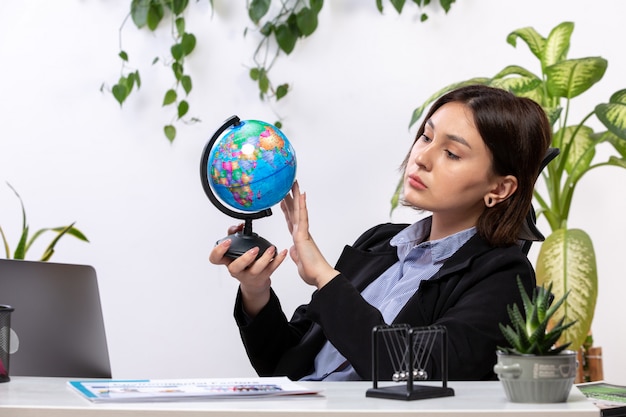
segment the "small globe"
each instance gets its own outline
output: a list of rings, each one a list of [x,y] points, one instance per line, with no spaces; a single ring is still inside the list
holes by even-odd
[[[286,137],[276,126],[258,120],[243,120],[227,129],[215,143],[210,152],[207,163],[207,175],[212,189],[223,203],[236,211],[247,212],[258,212],[269,208],[279,203],[290,190],[294,182],[296,173],[296,158],[294,150]]]

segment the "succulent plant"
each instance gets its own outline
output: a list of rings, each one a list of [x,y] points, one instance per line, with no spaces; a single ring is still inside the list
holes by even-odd
[[[507,311],[511,321],[510,325],[499,324],[500,328],[510,347],[497,347],[501,351],[508,354],[523,355],[555,355],[566,349],[570,345],[570,341],[556,346],[556,344],[563,331],[573,325],[575,321],[565,323],[565,317],[560,318],[557,323],[550,327],[550,321],[554,314],[563,303],[569,294],[568,292],[555,302],[552,292],[552,283],[549,283],[547,288],[543,285],[534,289],[531,300],[523,286],[521,280],[518,275],[517,282],[523,303],[524,315],[517,304],[507,306]]]

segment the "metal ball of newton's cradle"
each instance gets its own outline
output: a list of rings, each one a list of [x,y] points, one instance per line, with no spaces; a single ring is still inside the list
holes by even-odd
[[[408,371],[395,371],[391,379],[395,382],[400,382],[408,380]],[[428,376],[427,372],[422,369],[413,369],[413,380],[427,380]]]
[[[258,258],[273,244],[252,231],[252,220],[272,215],[271,207],[280,202],[289,192],[295,179],[296,169],[296,161],[295,152],[287,138],[276,126],[257,120],[241,120],[236,116],[232,116],[215,132],[203,150],[200,167],[200,176],[204,190],[212,204],[225,215],[245,221],[243,230],[218,240],[217,244],[229,238],[232,242],[225,256],[235,259],[253,247],[260,247]]]

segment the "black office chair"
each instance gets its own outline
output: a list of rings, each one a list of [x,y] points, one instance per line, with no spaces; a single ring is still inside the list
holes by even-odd
[[[544,241],[545,239],[544,235],[539,231],[536,225],[536,217],[534,208],[531,204],[531,208],[526,218],[526,221],[520,235],[520,243],[525,254],[528,254],[531,246],[534,241]],[[550,147],[546,152],[539,169],[538,177],[542,171],[560,152],[559,148]]]

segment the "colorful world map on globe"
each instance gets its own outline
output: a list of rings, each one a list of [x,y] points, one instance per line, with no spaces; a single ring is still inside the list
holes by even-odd
[[[289,191],[295,179],[296,169],[296,158],[294,150],[286,137],[276,126],[257,120],[244,120],[226,130],[214,145],[208,159],[208,171],[212,188],[219,198],[227,205],[236,210],[247,212],[255,212],[267,209],[280,202]]]

